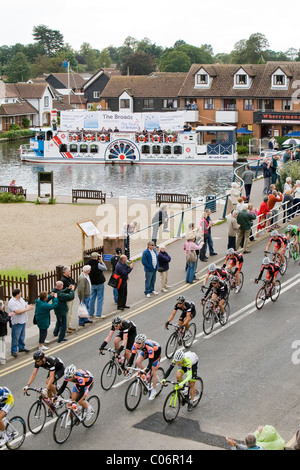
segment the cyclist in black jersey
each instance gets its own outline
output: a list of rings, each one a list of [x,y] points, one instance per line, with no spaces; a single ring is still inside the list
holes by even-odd
[[[46,386],[48,397],[51,398],[55,395],[57,390],[56,385],[57,381],[64,375],[65,368],[63,363],[60,358],[51,356],[46,356],[40,349],[33,354],[33,358],[35,362],[34,369],[28,381],[27,385],[23,389],[25,393],[28,388],[34,381],[37,375],[39,368],[43,368],[49,371],[46,381]]]
[[[211,279],[209,287],[205,295],[204,299],[202,299],[202,303],[204,303],[212,290],[212,299],[214,302],[218,301],[218,304],[220,308],[222,315],[225,315],[225,311],[224,308],[228,294],[228,285],[217,276],[213,276]]]
[[[181,310],[181,314],[178,321],[178,325],[182,327],[185,327],[186,332],[187,331],[189,330],[190,321],[194,318],[196,314],[196,310],[195,305],[193,302],[186,301],[184,296],[180,296],[177,298],[177,302],[171,315],[168,320],[165,324],[165,328],[169,329],[168,328],[169,323],[171,323],[176,314],[178,310]]]
[[[114,343],[114,347],[117,351],[115,352],[118,357],[125,348],[125,355],[128,363],[131,354],[131,350],[134,343],[134,340],[137,334],[136,325],[131,321],[125,320],[118,316],[112,320],[112,326],[110,331],[106,339],[104,340],[99,349],[99,354],[101,354],[105,347],[109,342],[113,336],[115,331],[118,332],[115,338]]]

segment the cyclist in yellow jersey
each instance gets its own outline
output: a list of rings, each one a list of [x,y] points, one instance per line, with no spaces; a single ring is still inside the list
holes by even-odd
[[[179,384],[179,388],[182,388],[186,385],[190,384],[190,401],[188,404],[188,411],[191,411],[193,408],[193,400],[195,399],[195,395],[196,389],[195,384],[198,374],[198,356],[193,352],[189,351],[184,353],[182,350],[177,350],[174,355],[172,362],[169,368],[165,373],[161,384],[164,385],[166,381],[166,379],[170,374],[176,364],[179,366],[176,376],[176,378]],[[187,376],[184,379],[184,374]]]
[[[0,387],[0,447],[4,445],[7,442],[9,438],[6,431],[5,426],[4,420],[5,418],[9,413],[12,409],[14,405],[14,398],[10,390],[6,387]]]

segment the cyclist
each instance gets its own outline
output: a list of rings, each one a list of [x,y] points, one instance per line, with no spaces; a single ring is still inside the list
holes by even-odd
[[[226,270],[231,272],[234,276],[235,274],[236,284],[235,291],[239,291],[240,277],[240,272],[244,261],[242,253],[236,252],[233,248],[229,248],[226,252],[227,257],[226,255],[225,261],[222,268],[226,268]]]
[[[136,366],[142,369],[142,364],[144,360],[148,358],[149,360],[148,364],[144,371],[148,374],[151,370],[152,376],[152,389],[148,400],[153,400],[156,394],[157,376],[157,372],[161,355],[161,348],[160,344],[152,340],[147,339],[146,335],[142,334],[138,334],[135,339],[134,344],[132,348],[132,353],[127,367],[131,367],[133,363],[135,355],[139,350],[141,351],[136,361]]]
[[[221,278],[219,279],[225,280],[228,278],[227,273],[223,266],[222,268],[219,268],[216,266],[217,265],[213,263],[209,265],[208,269],[207,274],[204,280],[202,288],[203,287],[205,287],[208,279],[211,276],[217,276]]]
[[[298,226],[289,224],[291,225],[286,226],[285,233],[288,242],[290,242],[293,237],[294,237],[294,243],[296,250],[297,255],[296,256],[295,260],[296,262],[299,258],[299,239],[300,229]]]
[[[286,236],[282,234],[279,234],[277,230],[273,230],[271,233],[271,237],[270,237],[265,251],[264,253],[266,257],[267,253],[268,252],[273,241],[275,242],[273,253],[278,253],[280,256],[281,263],[284,264],[285,260],[284,256],[285,250],[288,242]]]
[[[34,369],[26,385],[23,389],[24,393],[33,382],[35,380],[38,371],[40,367],[45,369],[49,371],[46,381],[46,388],[48,397],[51,398],[56,394],[57,390],[56,384],[59,379],[64,375],[64,365],[60,358],[51,356],[45,356],[44,352],[39,349],[33,354],[33,358],[35,362]]]
[[[9,439],[9,437],[6,431],[5,422],[4,424],[4,419],[9,413],[12,409],[14,405],[14,398],[10,390],[6,387],[0,387],[0,447],[4,445]]]
[[[212,290],[212,297],[211,297],[214,303],[216,303],[217,302],[220,308],[221,312],[222,315],[225,316],[225,312],[224,307],[226,300],[228,296],[228,285],[217,276],[212,276],[209,287],[204,297],[201,302],[203,305]]]
[[[187,332],[189,330],[190,322],[195,316],[196,315],[196,311],[195,304],[192,302],[186,301],[185,297],[184,296],[180,296],[177,298],[177,302],[171,315],[168,320],[165,324],[165,328],[168,329],[168,326],[172,321],[176,314],[178,310],[181,310],[181,314],[178,321],[178,326],[182,327],[182,336],[184,333],[184,327]]]
[[[115,352],[118,357],[125,348],[125,355],[128,362],[131,354],[131,350],[134,343],[134,340],[137,334],[136,325],[131,321],[124,320],[120,316],[116,316],[112,321],[112,326],[110,331],[106,339],[104,340],[99,349],[99,354],[101,354],[105,347],[111,339],[115,331],[119,332],[118,333],[114,341],[114,347],[117,351]],[[121,341],[123,343],[120,345]]]
[[[185,353],[181,350],[177,350],[174,355],[172,362],[168,370],[165,372],[163,380],[161,382],[164,386],[166,379],[170,374],[175,366],[176,365],[180,366],[175,377],[179,383],[179,388],[182,388],[186,385],[190,384],[190,400],[188,404],[188,411],[191,411],[193,408],[193,402],[195,398],[196,389],[195,384],[198,374],[198,357],[195,353],[190,351]],[[185,378],[182,377],[186,374]]]
[[[255,279],[255,283],[259,283],[258,282],[262,277],[263,273],[265,269],[267,270],[266,279],[272,284],[274,289],[276,289],[275,281],[278,273],[280,271],[280,267],[277,263],[271,262],[269,258],[265,257],[262,262],[261,269],[258,278]]]
[[[78,369],[72,364],[67,366],[64,372],[64,381],[62,385],[57,392],[56,396],[60,396],[64,391],[69,381],[74,383],[71,395],[71,400],[74,401],[84,408],[86,412],[86,418],[90,419],[92,412],[92,407],[85,399],[92,388],[94,384],[94,377],[88,370]]]

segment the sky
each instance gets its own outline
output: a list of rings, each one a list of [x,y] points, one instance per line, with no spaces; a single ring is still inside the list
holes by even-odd
[[[34,42],[32,34],[33,27],[42,24],[63,34],[65,43],[69,43],[77,51],[83,42],[89,43],[93,48],[101,50],[110,45],[117,47],[122,45],[126,37],[131,36],[138,40],[148,37],[151,42],[163,47],[172,47],[177,40],[182,39],[187,43],[198,47],[204,44],[212,44],[214,54],[222,52],[228,53],[233,49],[236,42],[242,39],[248,39],[250,35],[259,32],[265,35],[272,50],[284,52],[292,47],[300,50],[300,41],[298,29],[298,21],[300,10],[300,0],[291,0],[287,3],[280,0],[267,1],[263,0],[188,0],[163,0],[149,3],[136,0],[116,0],[105,2],[101,0],[51,0],[51,2],[38,2],[34,0],[15,0],[11,2],[7,1],[1,6],[0,45],[27,44]]]

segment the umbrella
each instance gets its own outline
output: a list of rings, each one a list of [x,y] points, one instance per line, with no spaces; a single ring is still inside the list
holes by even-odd
[[[289,137],[300,137],[300,131],[293,131],[295,132],[291,132],[286,135]]]
[[[282,145],[284,146],[295,145],[300,145],[300,140],[298,139],[289,139],[285,141],[284,142]]]
[[[239,134],[253,134],[253,132],[245,128],[240,128],[235,131]]]

